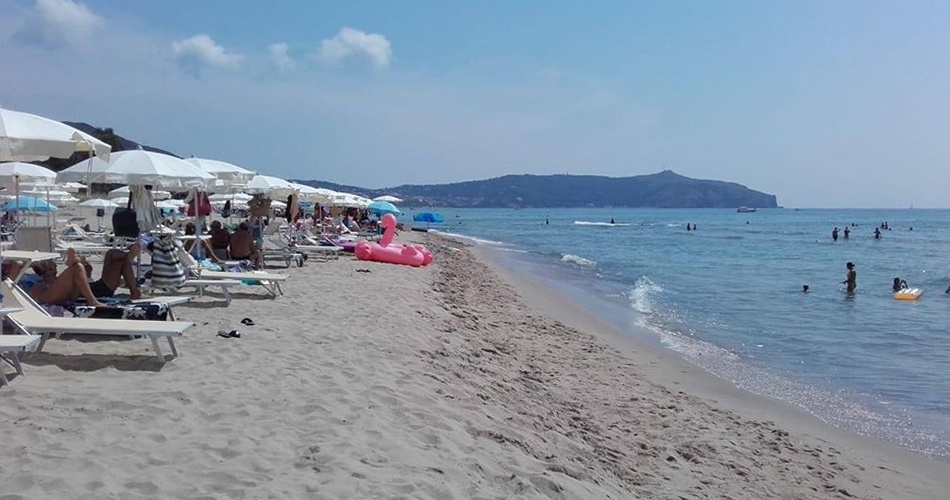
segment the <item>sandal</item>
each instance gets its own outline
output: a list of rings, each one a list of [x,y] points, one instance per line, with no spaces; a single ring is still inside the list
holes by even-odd
[[[253,326],[256,324],[255,323],[252,319],[248,318],[245,318],[241,320],[241,323],[247,326]]]

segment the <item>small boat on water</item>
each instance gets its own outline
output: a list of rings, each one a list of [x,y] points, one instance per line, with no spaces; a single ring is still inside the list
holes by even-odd
[[[757,209],[752,207],[739,206],[737,210],[738,213],[753,213],[757,211]]]

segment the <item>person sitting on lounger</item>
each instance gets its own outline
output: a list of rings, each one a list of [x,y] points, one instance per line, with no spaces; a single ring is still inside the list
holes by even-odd
[[[211,223],[210,230],[210,244],[214,255],[221,259],[227,260],[229,257],[229,249],[231,238],[230,233],[223,227],[221,222],[216,220]]]
[[[133,243],[126,252],[115,248],[108,250],[104,256],[101,278],[90,283],[91,290],[96,297],[112,297],[123,279],[130,292],[130,298],[134,300],[140,299],[142,295],[135,276],[133,265],[141,250],[140,243]],[[91,273],[91,266],[86,264],[87,275]]]
[[[249,260],[253,262],[257,262],[258,256],[258,251],[248,226],[247,222],[241,222],[236,231],[231,235],[230,244],[230,255],[233,260]]]

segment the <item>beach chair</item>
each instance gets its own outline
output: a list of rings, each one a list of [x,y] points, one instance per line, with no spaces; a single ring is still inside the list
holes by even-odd
[[[133,338],[147,337],[151,340],[156,358],[164,364],[165,360],[159,344],[159,338],[166,338],[174,358],[179,356],[179,352],[174,342],[174,337],[182,335],[186,330],[195,325],[191,322],[169,321],[148,321],[113,319],[53,317],[18,286],[7,278],[0,285],[0,291],[4,296],[5,303],[10,306],[23,309],[6,315],[9,322],[24,334],[42,336],[36,351],[41,351],[50,336],[60,334],[126,336]]]
[[[266,235],[263,241],[263,247],[261,250],[262,259],[265,263],[269,260],[279,260],[285,263],[287,268],[290,268],[293,263],[296,263],[297,267],[302,267],[305,260],[303,253],[288,245],[283,235],[278,232],[274,232]]]
[[[206,286],[219,286],[223,283],[232,284],[255,284],[264,288],[273,299],[283,294],[279,283],[287,280],[288,276],[259,271],[238,272],[214,271],[203,269],[191,255],[181,249],[179,253],[183,264],[191,275],[183,286],[197,286],[196,283],[202,283]]]
[[[20,360],[26,352],[37,349],[43,338],[38,335],[0,335],[0,359],[13,367],[18,375],[24,375]],[[0,369],[0,381],[5,385],[9,385],[9,380],[5,374],[4,370]]]

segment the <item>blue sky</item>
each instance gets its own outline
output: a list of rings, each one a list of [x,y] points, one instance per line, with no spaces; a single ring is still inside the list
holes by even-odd
[[[529,1],[439,2],[157,1],[0,0],[0,106],[66,120],[84,121],[181,155],[223,159],[263,173],[377,187],[478,179],[513,173],[575,173],[622,176],[652,173],[667,168],[692,177],[735,181],[779,196],[780,205],[802,207],[950,207],[950,56],[950,2],[801,1],[553,2]]]

